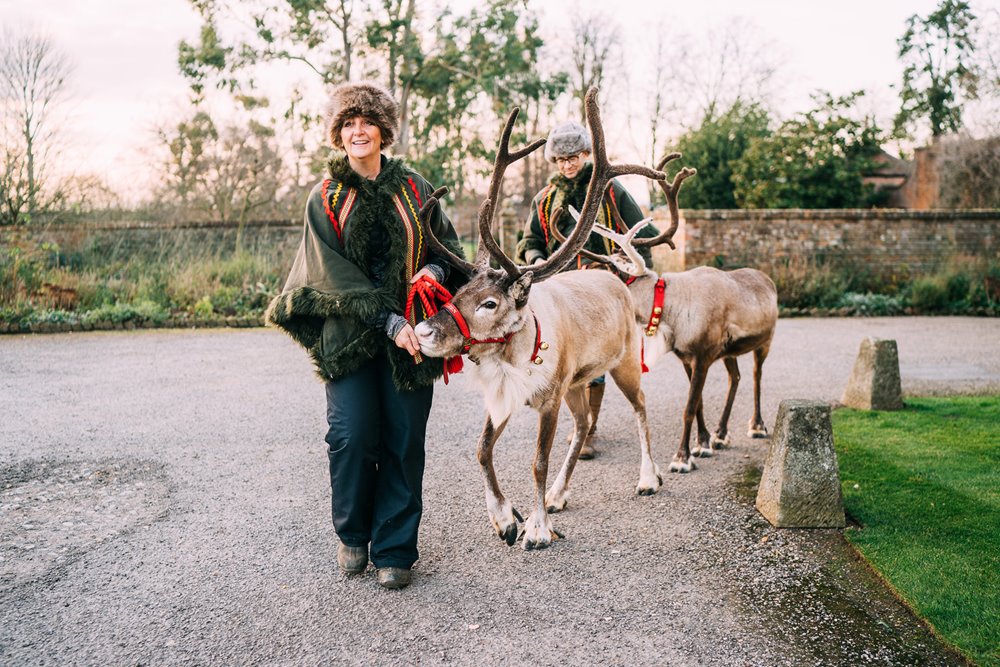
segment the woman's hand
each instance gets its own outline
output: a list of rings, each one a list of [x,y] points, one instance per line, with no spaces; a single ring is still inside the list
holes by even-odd
[[[402,328],[395,337],[394,341],[397,346],[407,351],[411,356],[415,356],[419,354],[419,343],[413,328],[408,322]]]
[[[423,277],[427,277],[436,282],[436,277],[434,273],[429,269],[425,266],[418,271],[411,279],[410,283],[413,284],[419,281]]]

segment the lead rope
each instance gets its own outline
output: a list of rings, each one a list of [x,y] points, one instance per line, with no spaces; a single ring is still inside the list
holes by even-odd
[[[412,306],[415,297],[419,297],[424,311],[425,318],[429,318],[439,311],[438,301],[442,304],[450,302],[453,296],[445,287],[429,276],[424,275],[412,285],[407,298],[404,314],[407,320],[411,321]],[[460,373],[463,369],[463,361],[460,355],[444,359],[443,365],[445,385],[449,383],[449,374]]]

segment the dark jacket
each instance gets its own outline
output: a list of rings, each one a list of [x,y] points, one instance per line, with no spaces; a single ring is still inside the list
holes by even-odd
[[[529,265],[538,258],[548,258],[560,244],[551,232],[550,221],[556,209],[571,205],[579,211],[584,203],[587,188],[593,169],[592,163],[587,162],[572,180],[557,174],[550,179],[550,183],[533,198],[530,212],[521,241],[518,246],[517,261]],[[617,180],[612,180],[611,185],[606,192],[598,216],[598,221],[620,233],[628,231],[616,226],[609,207],[615,206],[629,229],[644,217],[639,207],[631,196]],[[592,232],[583,248],[599,254],[612,254],[617,248],[616,244]],[[568,238],[576,223],[565,209],[559,221],[559,230]],[[636,235],[642,237],[651,237],[657,234],[655,227],[648,225]],[[647,247],[639,250],[648,267],[652,266],[651,253]],[[591,262],[585,258],[578,258],[577,262],[568,264],[566,269],[574,269]]]
[[[442,360],[426,359],[420,364],[388,338],[381,325],[388,311],[403,315],[411,277],[430,262],[446,268],[445,261],[430,254],[418,217],[418,210],[434,190],[429,183],[400,160],[383,158],[381,171],[374,181],[364,178],[351,169],[345,155],[330,161],[330,178],[314,186],[305,209],[302,241],[282,293],[273,299],[266,313],[267,321],[285,331],[309,351],[323,380],[334,380],[357,370],[364,362],[384,352],[392,364],[394,382],[399,389],[410,390],[432,384],[442,373]],[[458,256],[463,255],[456,233],[448,218],[436,206],[430,222],[436,237]],[[420,322],[427,316],[417,298],[410,319],[411,325]]]

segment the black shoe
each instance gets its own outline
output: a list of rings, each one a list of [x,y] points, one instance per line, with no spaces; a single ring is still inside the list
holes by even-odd
[[[362,572],[366,569],[368,562],[368,553],[367,546],[357,547],[353,547],[342,544],[338,547],[337,555],[337,559],[339,566],[344,573],[350,575],[358,574]]]
[[[387,589],[400,589],[409,585],[411,581],[411,572],[409,568],[389,567],[377,569],[378,584]]]

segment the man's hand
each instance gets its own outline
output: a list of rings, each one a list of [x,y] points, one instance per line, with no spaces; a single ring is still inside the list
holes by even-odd
[[[397,346],[407,351],[411,356],[415,356],[419,354],[419,344],[413,328],[408,322],[402,328],[395,337],[394,341]]]

